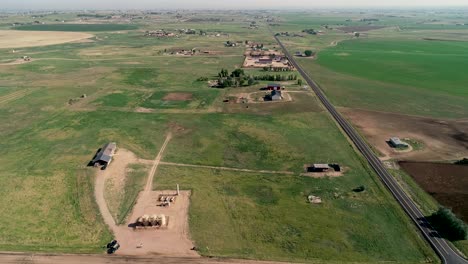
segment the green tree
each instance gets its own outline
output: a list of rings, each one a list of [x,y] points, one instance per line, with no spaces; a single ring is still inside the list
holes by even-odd
[[[297,83],[300,87],[303,83],[302,79],[298,79],[297,82]]]
[[[307,50],[303,53],[308,57],[309,57],[313,55],[313,51],[311,50]]]
[[[462,158],[464,159],[455,162],[455,164],[460,165],[468,165],[468,158]]]
[[[244,86],[245,84],[245,79],[241,78],[239,80],[239,86]]]
[[[237,69],[235,70],[231,73],[231,77],[240,77],[244,75],[245,75],[245,73],[243,69]]]
[[[431,216],[427,217],[428,221],[431,223],[432,227],[436,229],[443,237],[451,241],[463,240],[467,239],[467,227],[465,223],[461,220],[457,218],[455,214],[449,209],[444,207],[440,207],[437,212],[433,213]]]

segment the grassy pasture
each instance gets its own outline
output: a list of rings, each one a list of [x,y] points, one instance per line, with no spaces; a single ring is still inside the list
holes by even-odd
[[[130,30],[134,30],[138,28],[138,25],[120,24],[42,24],[38,25],[27,25],[17,26],[12,29],[18,30],[33,31],[65,31],[86,32],[112,31]]]
[[[191,93],[193,97],[189,100],[174,101],[164,100],[164,97],[168,95],[168,92],[155,92],[142,103],[141,106],[147,108],[160,109],[183,108],[193,108],[198,109],[205,108],[211,105],[218,96],[219,92],[215,89],[211,89],[209,90],[202,90]],[[170,93],[176,93],[179,91],[174,91]]]
[[[179,183],[183,189],[192,190],[190,214],[191,235],[200,251],[204,255],[287,261],[340,263],[347,262],[374,263],[378,261],[391,261],[409,263],[417,263],[426,257],[421,253],[419,244],[410,236],[412,227],[402,223],[399,219],[401,212],[396,211],[392,200],[383,198],[383,193],[370,177],[364,177],[358,174],[334,179],[314,179],[306,177],[233,172],[205,169],[181,168],[161,166],[155,179],[156,189],[170,188]],[[368,191],[357,195],[349,189],[357,180],[366,184]],[[318,195],[324,199],[324,204],[314,206],[305,202],[308,194]],[[337,193],[340,198],[334,198]]]

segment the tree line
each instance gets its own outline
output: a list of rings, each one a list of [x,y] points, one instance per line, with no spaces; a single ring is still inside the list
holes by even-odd
[[[236,69],[230,73],[227,69],[221,69],[216,76],[218,77],[217,82],[219,88],[234,87],[248,86],[255,85],[259,83],[259,81],[286,81],[297,80],[299,85],[303,84],[302,83],[302,79],[298,79],[298,76],[295,74],[283,75],[285,74],[275,74],[253,75],[247,75],[243,69]],[[200,77],[197,81],[206,81],[209,79],[205,77]]]

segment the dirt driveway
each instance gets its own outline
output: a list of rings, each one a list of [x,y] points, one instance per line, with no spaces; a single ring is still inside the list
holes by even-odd
[[[114,234],[115,239],[118,240],[121,246],[116,255],[144,255],[153,254],[173,256],[199,257],[198,253],[190,248],[194,246],[189,237],[188,216],[189,200],[190,192],[182,191],[177,198],[177,202],[168,208],[164,208],[157,206],[157,202],[160,192],[152,191],[152,185],[154,176],[161,161],[164,151],[172,137],[172,133],[169,133],[158,154],[152,163],[144,190],[140,193],[128,222],[124,225],[116,225],[115,221],[109,209],[104,197],[105,193],[105,184],[106,180],[112,180],[118,185],[118,179],[114,179],[115,170],[121,171],[120,174],[125,171],[126,167],[129,163],[139,161],[134,155],[124,150],[120,150],[107,170],[99,171],[96,178],[95,193],[97,203],[106,224],[110,227]],[[164,214],[169,216],[169,224],[167,229],[160,229],[137,230],[130,226],[136,221],[136,219],[145,214]],[[144,164],[148,161],[140,161]]]
[[[462,120],[445,120],[381,112],[344,108],[339,108],[339,110],[364,135],[368,142],[378,149],[379,152],[391,158],[403,160],[424,161],[447,160],[457,160],[468,156],[468,119]],[[396,136],[402,138],[409,138],[417,141],[423,143],[422,149],[410,152],[396,152],[391,149],[386,142],[391,136]]]

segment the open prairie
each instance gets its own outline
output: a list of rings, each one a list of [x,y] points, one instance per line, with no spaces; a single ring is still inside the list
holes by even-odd
[[[260,103],[226,100],[244,94],[259,93],[270,81],[263,80],[222,89],[210,86],[222,68],[231,71],[242,67],[246,46],[227,47],[226,41],[256,41],[273,48],[277,45],[263,12],[228,12],[223,14],[207,12],[181,12],[181,18],[171,14],[145,14],[145,20],[136,17],[126,30],[95,30],[93,41],[21,48],[16,54],[9,49],[0,49],[1,59],[14,60],[21,56],[31,56],[32,62],[15,65],[0,65],[0,156],[1,178],[0,193],[5,199],[0,200],[0,250],[103,253],[103,246],[114,237],[94,196],[96,178],[103,175],[87,165],[98,149],[108,142],[116,142],[119,148],[127,150],[128,165],[118,164],[119,156],[108,166],[118,170],[104,186],[110,218],[118,224],[136,216],[133,207],[148,180],[154,183],[154,190],[169,190],[180,184],[181,190],[190,191],[190,207],[188,211],[189,236],[200,255],[294,262],[344,262],[373,263],[383,261],[402,263],[418,263],[437,260],[435,255],[420,237],[412,223],[320,104],[313,93],[295,80],[285,81],[286,77],[297,72],[269,72],[262,69],[244,69],[247,76],[275,75],[275,79],[290,96],[290,100]],[[346,168],[342,176],[317,178],[300,176],[306,163],[337,163]],[[145,32],[159,29],[177,33],[177,37],[145,37]],[[334,31],[321,39],[320,45],[326,47],[346,33]],[[320,204],[308,203],[308,195],[317,195],[324,201]],[[460,116],[464,111],[464,97],[459,95],[452,105],[460,104]],[[160,165],[150,169],[146,160],[153,160],[158,154]],[[301,47],[309,45],[313,38],[309,36],[298,43]],[[155,243],[164,243],[164,233],[156,233]],[[78,14],[66,13],[65,18],[78,21]],[[61,16],[54,14],[45,18],[50,24]],[[336,19],[319,16],[314,24]],[[305,24],[283,25],[301,31]],[[316,59],[304,58],[301,62],[316,65]],[[47,24],[35,26],[37,30],[50,30]],[[183,29],[195,29],[196,34],[187,34]],[[358,186],[364,186],[364,192],[352,191]],[[170,132],[173,136],[169,142],[164,140]],[[248,27],[255,20],[258,28]],[[82,27],[69,30],[87,31]],[[433,86],[428,92],[438,93]],[[457,96],[464,92],[457,88]]]

